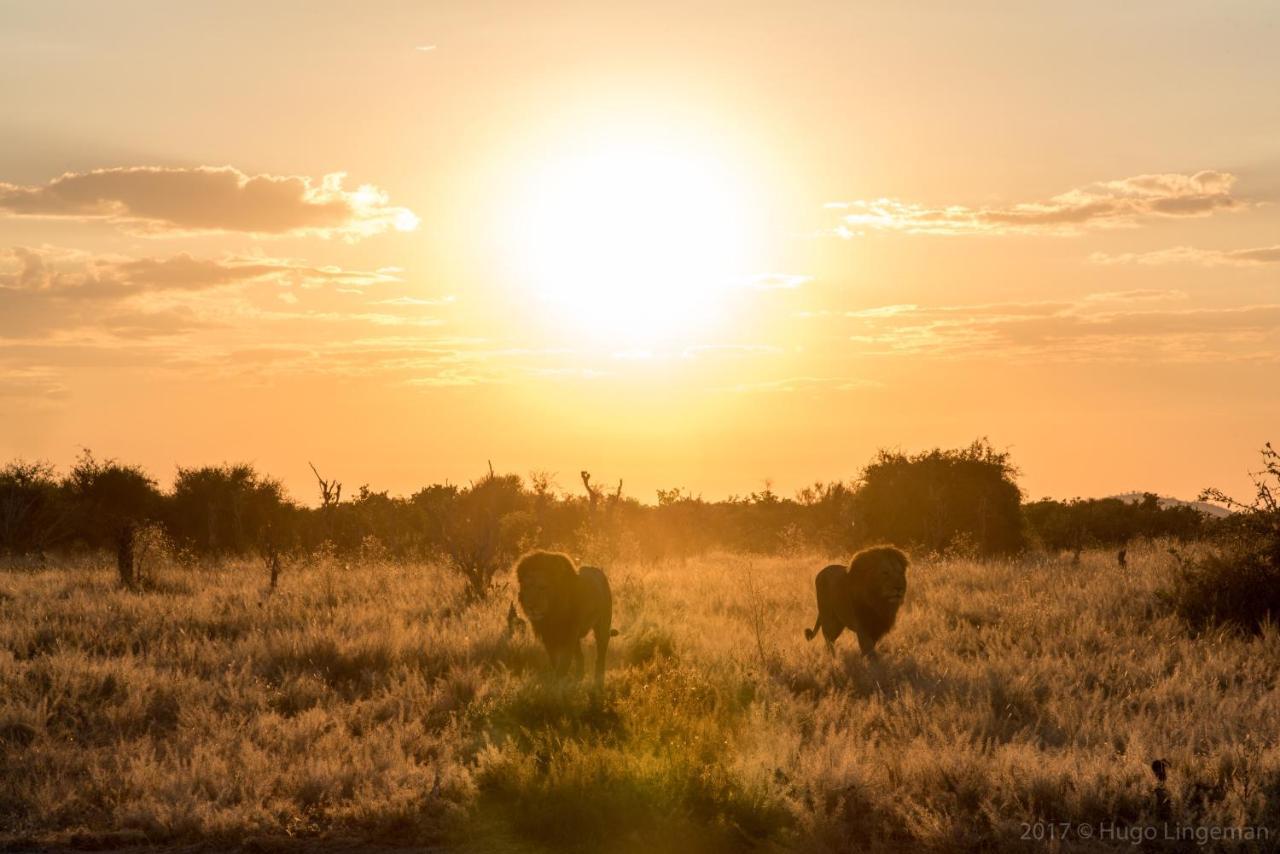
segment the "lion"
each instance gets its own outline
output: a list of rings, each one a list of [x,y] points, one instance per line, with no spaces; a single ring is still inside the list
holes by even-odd
[[[559,676],[564,676],[572,663],[578,676],[582,675],[584,664],[580,641],[590,632],[594,633],[596,651],[595,662],[595,683],[598,689],[603,687],[606,656],[610,637],[618,633],[612,629],[612,597],[607,577],[601,569],[590,565],[575,569],[573,561],[563,553],[535,551],[523,556],[516,565],[519,603],[534,633],[542,642],[550,658],[552,669]]]
[[[855,554],[849,566],[828,565],[815,578],[818,617],[813,629],[805,629],[806,640],[812,640],[821,628],[829,650],[834,652],[834,642],[846,627],[856,634],[862,654],[873,659],[877,657],[875,645],[893,626],[906,592],[907,556],[896,547],[880,546],[862,550]]]

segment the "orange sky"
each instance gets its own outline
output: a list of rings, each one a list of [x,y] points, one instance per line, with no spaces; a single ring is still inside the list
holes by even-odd
[[[582,467],[648,501],[657,487],[681,486],[710,497],[854,476],[878,447],[959,446],[983,435],[1012,452],[1030,496],[1096,495],[1146,488],[1186,498],[1213,484],[1244,494],[1259,445],[1280,438],[1275,380],[1280,349],[1280,98],[1280,12],[1268,3],[790,3],[466,3],[334,3],[104,4],[4,3],[0,53],[0,454],[68,463],[82,447],[146,466],[166,482],[175,465],[250,459],[310,500],[309,460],[346,483],[405,493],[434,480],[466,481],[486,469],[552,471],[571,490]]]

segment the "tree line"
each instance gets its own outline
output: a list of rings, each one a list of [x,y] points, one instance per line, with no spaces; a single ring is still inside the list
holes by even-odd
[[[622,486],[602,487],[581,471],[572,490],[560,488],[551,474],[500,474],[490,470],[466,485],[435,483],[402,497],[364,487],[344,496],[341,484],[316,472],[318,505],[303,504],[288,495],[279,481],[244,463],[177,469],[172,488],[164,491],[142,467],[83,453],[64,475],[42,462],[12,461],[0,469],[0,553],[26,556],[76,550],[128,550],[140,525],[157,526],[176,548],[198,560],[259,554],[268,560],[325,550],[344,556],[373,554],[395,560],[448,559],[478,591],[524,548],[562,548],[589,559],[681,557],[713,549],[767,553],[812,550],[841,555],[866,544],[886,542],[925,551],[1007,556],[1037,545],[1056,550],[1122,543],[1138,537],[1198,537],[1210,521],[1190,507],[1161,507],[1153,494],[1133,505],[1114,499],[1025,503],[1010,456],[981,439],[967,447],[914,454],[881,450],[853,480],[817,483],[786,497],[770,488],[713,502],[679,488],[658,490],[652,503],[624,494]]]

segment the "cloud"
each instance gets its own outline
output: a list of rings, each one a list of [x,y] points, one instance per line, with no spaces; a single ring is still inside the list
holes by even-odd
[[[370,286],[401,282],[399,276],[389,270],[367,271],[310,265],[287,258],[228,256],[220,258],[200,258],[184,253],[166,257],[93,256],[67,249],[18,247],[0,251],[0,336],[38,338],[59,330],[78,330],[125,338],[170,335],[255,320],[345,320],[382,325],[409,323],[420,325],[438,322],[430,319],[404,317],[389,310],[369,312],[362,301],[356,311],[305,311],[297,307],[299,293],[327,287],[334,293],[354,292],[361,295]],[[267,299],[284,298],[297,310],[276,313],[256,306],[242,297],[254,286],[268,288]]]
[[[797,274],[773,273],[764,273],[750,277],[751,286],[757,290],[793,290],[812,280],[812,276]]]
[[[483,340],[447,337],[398,336],[308,339],[304,334],[269,346],[236,347],[204,340],[194,344],[151,329],[147,318],[119,318],[129,336],[115,342],[99,338],[62,338],[28,342],[0,339],[0,399],[10,398],[25,405],[57,405],[68,396],[67,382],[89,370],[110,370],[117,376],[181,376],[187,381],[232,381],[242,385],[265,385],[296,377],[322,377],[331,382],[375,382],[412,388],[474,385],[518,382],[531,376],[555,377],[563,363],[559,351],[495,347]],[[224,334],[229,330],[215,329],[213,334]]]
[[[1269,264],[1280,264],[1280,245],[1231,250],[1205,249],[1187,246],[1181,246],[1141,253],[1124,253],[1118,254],[1094,253],[1088,257],[1092,263],[1107,265],[1136,264],[1143,265],[1159,265],[1191,263],[1207,266],[1259,266]]]
[[[730,387],[729,390],[742,393],[758,393],[781,392],[788,393],[812,389],[828,391],[851,391],[879,387],[881,383],[869,379],[846,377],[797,376],[773,380],[738,384]]]
[[[193,331],[214,328],[222,325],[201,318],[189,307],[178,307],[172,309],[127,311],[109,315],[101,320],[101,328],[116,337],[127,339],[145,339],[159,337],[182,335]]]
[[[362,323],[380,326],[434,327],[444,324],[441,319],[433,317],[413,317],[385,312],[347,311],[274,311],[243,307],[242,316],[264,321],[304,321],[314,323]]]
[[[196,291],[257,281],[272,281],[282,285],[311,288],[329,284],[360,288],[376,284],[401,281],[390,272],[348,270],[332,266],[312,266],[288,259],[260,257],[228,256],[219,259],[200,258],[184,253],[162,258],[113,256],[94,257],[68,250],[15,247],[0,251],[0,290],[40,293],[67,299],[84,298],[88,299],[117,298],[150,291]]]
[[[54,401],[61,400],[67,396],[67,389],[57,378],[55,374],[47,369],[26,367],[18,368],[6,368],[0,365],[0,400],[15,399],[31,402]]]
[[[715,355],[731,357],[757,355],[769,355],[781,353],[783,349],[777,345],[761,344],[722,343],[714,344],[689,345],[681,350],[680,355],[684,358],[694,358],[704,355]]]
[[[849,311],[843,316],[856,324],[847,339],[863,354],[994,358],[1023,361],[1148,361],[1205,362],[1247,359],[1280,360],[1280,305],[1264,304],[1222,308],[1139,308],[1143,303],[1185,299],[1181,291],[1131,291],[1088,295],[1075,301],[935,306],[900,305],[888,310]]]
[[[41,186],[21,186],[0,182],[0,213],[24,217],[51,217],[108,221],[140,235],[159,236],[216,232],[238,232],[264,236],[307,234],[353,240],[390,230],[414,230],[419,220],[408,208],[390,206],[387,193],[369,184],[350,190],[343,189],[344,173],[327,174],[317,183],[306,176],[248,175],[232,167],[200,167],[192,168],[146,167],[113,168],[64,174]]]
[[[1132,290],[1101,292],[1090,294],[1083,298],[1086,303],[1113,303],[1167,301],[1175,301],[1188,299],[1188,295],[1185,291],[1169,289],[1130,289]]]
[[[529,376],[560,377],[573,370],[556,363],[565,351],[553,349],[502,348],[480,339],[441,337],[435,339],[398,336],[380,336],[342,341],[241,350],[212,360],[209,369],[221,374],[275,377],[294,375],[317,375],[349,379],[375,378],[413,388],[508,383]]]
[[[457,300],[451,295],[440,298],[426,299],[408,296],[404,296],[374,301],[371,305],[383,305],[407,307],[431,307],[452,304]]]
[[[32,405],[55,405],[86,369],[111,371],[115,377],[181,376],[185,379],[269,384],[279,377],[322,376],[338,380],[368,378],[382,383],[410,385],[456,385],[511,381],[530,362],[544,361],[550,357],[497,349],[482,342],[426,336],[445,321],[431,314],[432,307],[452,304],[452,299],[398,298],[390,286],[402,284],[399,269],[386,267],[371,271],[316,265],[288,258],[231,256],[204,258],[186,254],[156,257],[97,255],[52,247],[0,249],[0,395]]]
[[[1005,207],[931,206],[889,198],[831,203],[827,207],[842,212],[835,233],[849,239],[869,231],[891,231],[910,234],[953,235],[976,235],[1033,234],[1074,235],[1090,228],[1131,227],[1143,219],[1199,217],[1243,208],[1247,204],[1231,194],[1236,177],[1226,172],[1203,171],[1190,175],[1173,173],[1146,175],[1096,183],[1072,189],[1044,201],[1020,203]]]

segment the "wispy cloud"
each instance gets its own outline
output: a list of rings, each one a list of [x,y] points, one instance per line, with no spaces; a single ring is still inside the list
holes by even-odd
[[[1129,289],[1131,290],[1100,292],[1089,294],[1083,298],[1083,303],[1142,303],[1186,300],[1189,296],[1185,291],[1173,289]]]
[[[288,259],[236,256],[217,258],[197,258],[185,252],[166,257],[91,256],[68,249],[14,247],[0,252],[0,290],[47,294],[62,298],[111,299],[149,291],[193,291],[267,280],[284,285],[312,288],[328,284],[360,288],[376,284],[400,281],[398,276],[390,272],[349,270],[333,266],[314,266]]]
[[[532,377],[567,378],[570,370],[559,351],[501,347],[482,340],[443,336],[431,338],[416,334],[324,339],[300,337],[267,346],[228,346],[224,339],[195,340],[152,334],[146,318],[120,318],[124,334],[114,339],[61,335],[37,341],[0,340],[0,398],[10,398],[25,405],[57,405],[69,396],[68,383],[90,367],[134,376],[179,374],[186,379],[231,380],[244,385],[265,385],[299,377],[323,377],[333,382],[370,381],[409,388],[422,388],[512,383]],[[212,334],[224,334],[226,329],[215,329]]]
[[[773,273],[766,273],[753,276],[750,280],[751,286],[757,290],[789,290],[798,288],[812,280],[812,276],[797,274]]]
[[[775,392],[790,393],[808,390],[837,391],[851,391],[878,387],[880,383],[868,379],[852,377],[793,376],[770,380],[739,384],[729,387],[729,390],[742,393],[768,393]]]
[[[125,339],[144,339],[185,335],[194,331],[215,328],[222,325],[201,317],[189,307],[181,306],[167,309],[141,309],[112,313],[102,318],[99,327],[115,337]]]
[[[1181,362],[1252,359],[1280,360],[1280,304],[1261,304],[1233,307],[1155,308],[1139,307],[1146,303],[1183,300],[1187,296],[1179,291],[1130,291],[1089,295],[1074,301],[932,306],[904,305],[848,312],[842,315],[855,326],[846,337],[860,353],[874,355],[913,355],[1013,359],[1024,361],[1138,361],[1151,360]]]
[[[1244,207],[1246,203],[1231,194],[1236,177],[1226,172],[1202,171],[1191,175],[1174,173],[1144,175],[1096,183],[1066,191],[1047,200],[992,207],[956,205],[934,206],[888,198],[831,203],[827,206],[842,213],[835,233],[847,239],[869,231],[891,231],[909,234],[956,235],[1048,234],[1072,236],[1090,228],[1111,228],[1132,226],[1146,218],[1200,217]]]
[[[31,402],[45,402],[59,400],[66,397],[67,389],[58,379],[55,372],[43,367],[6,367],[0,363],[0,399],[16,399]]]
[[[456,298],[451,295],[446,297],[429,299],[407,296],[393,298],[374,301],[370,305],[382,305],[408,307],[426,307],[448,305],[455,302]]]
[[[367,271],[313,265],[287,258],[229,256],[203,259],[186,253],[165,257],[98,256],[72,250],[21,247],[0,251],[0,395],[32,405],[56,405],[70,393],[73,378],[89,367],[135,376],[181,373],[184,377],[266,384],[294,376],[327,377],[338,381],[364,379],[410,387],[469,385],[514,381],[540,369],[549,372],[565,367],[565,359],[548,351],[503,347],[479,340],[441,336],[436,330],[446,322],[430,309],[452,304],[452,297],[431,299],[405,295],[368,299],[367,289],[402,285],[398,268]]]
[[[1209,266],[1258,266],[1270,264],[1280,264],[1280,245],[1230,250],[1197,248],[1189,246],[1180,246],[1140,253],[1122,253],[1118,254],[1094,253],[1088,257],[1092,263],[1107,265],[1137,264],[1142,265],[1163,265],[1188,263]]]
[[[0,182],[0,213],[24,217],[49,217],[108,221],[138,235],[159,236],[217,232],[239,232],[265,236],[309,234],[353,240],[389,230],[414,230],[419,220],[408,208],[391,206],[387,194],[371,184],[345,190],[343,173],[328,174],[317,182],[308,177],[261,174],[252,177],[230,166],[185,168],[142,166],[66,173],[41,186],[22,186]]]
[[[690,345],[681,350],[680,355],[684,358],[695,358],[702,355],[740,356],[759,355],[769,355],[783,352],[782,348],[776,345],[765,344],[735,343],[719,343],[713,344]]]
[[[441,318],[409,316],[387,312],[353,311],[308,311],[300,310],[288,311],[260,309],[246,304],[237,306],[240,317],[264,321],[301,321],[317,324],[369,324],[377,326],[434,327],[443,325]]]
[[[348,312],[297,309],[298,293],[329,287],[336,293],[349,292],[362,293],[371,286],[401,282],[396,272],[350,270],[332,266],[314,266],[290,259],[234,256],[200,258],[184,253],[166,257],[95,256],[66,249],[17,247],[0,251],[0,335],[18,338],[43,338],[58,330],[76,329],[120,337],[171,335],[256,319],[346,320],[382,325],[436,323],[428,318],[408,318],[392,310],[369,311],[367,301]],[[240,292],[265,285],[296,306],[293,310],[272,312],[239,299]]]
[[[515,348],[501,347],[482,339],[446,337],[430,338],[388,335],[316,344],[251,348],[237,351],[224,358],[210,356],[209,369],[220,374],[271,377],[311,375],[351,379],[372,378],[413,388],[509,383],[528,376],[551,377],[578,376],[589,377],[595,374],[558,364],[565,351],[557,349]]]

